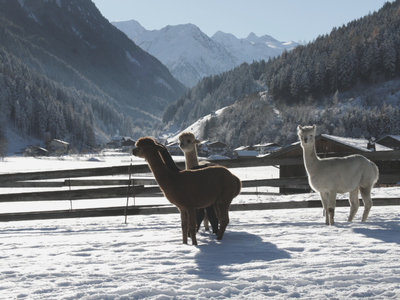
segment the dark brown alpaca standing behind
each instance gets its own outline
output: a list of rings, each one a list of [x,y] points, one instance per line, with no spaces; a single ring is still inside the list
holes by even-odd
[[[183,243],[187,244],[188,230],[191,236],[193,245],[197,245],[196,234],[196,209],[213,205],[217,216],[220,222],[220,228],[217,236],[217,240],[221,240],[229,221],[229,209],[231,201],[240,193],[241,187],[241,181],[227,169],[221,166],[214,166],[196,170],[185,170],[178,172],[171,171],[165,164],[158,151],[164,149],[152,139],[145,137],[138,140],[135,148],[132,153],[136,156],[146,159],[155,178],[166,198],[173,204],[177,206],[181,214],[181,220]]]

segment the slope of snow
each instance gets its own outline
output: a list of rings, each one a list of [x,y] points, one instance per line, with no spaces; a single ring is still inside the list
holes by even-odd
[[[205,122],[209,120],[213,117],[216,117],[222,113],[227,107],[222,108],[216,111],[212,114],[207,115],[201,118],[191,125],[185,129],[181,131],[179,130],[171,134],[171,131],[168,131],[170,134],[168,138],[168,143],[170,143],[177,142],[180,134],[183,132],[192,132],[197,138],[201,135]],[[179,128],[176,126],[170,126],[176,129]]]
[[[187,85],[193,85],[205,76],[217,74],[235,67],[235,61],[231,54],[218,44],[201,32],[199,28],[191,24],[185,24],[187,25],[168,26],[160,30],[148,31],[140,36],[136,41],[137,45],[152,55],[156,57],[167,66],[175,78]]]
[[[237,39],[234,35],[225,33],[219,31],[211,37],[214,41],[222,45],[231,53],[236,57],[238,64],[245,62],[251,63],[255,60],[267,60],[271,57],[280,55],[285,49],[289,50],[297,46],[297,43],[291,42],[280,42],[270,36],[266,35],[259,37],[253,33],[250,33],[248,37],[243,39]]]
[[[1,266],[0,271],[0,299],[73,299],[92,300],[111,299],[115,300],[132,299],[312,299],[400,299],[400,215],[398,207],[373,206],[367,222],[361,223],[362,206],[353,223],[346,222],[349,207],[336,208],[336,225],[325,227],[321,208],[230,212],[230,221],[223,239],[219,241],[202,227],[197,235],[199,246],[181,244],[180,214],[128,216],[128,224],[124,224],[124,217],[51,220],[0,223]],[[49,159],[49,161],[30,158],[7,158],[5,162],[0,162],[1,172],[11,172],[28,169],[67,169],[92,164],[99,166],[120,164],[129,157],[114,155],[102,157],[102,162],[85,162],[65,157],[65,161]],[[232,203],[311,200],[318,199],[317,193],[283,196],[273,195],[239,195]],[[248,169],[232,169],[241,179],[252,178],[269,178],[278,171],[274,168],[259,167]],[[373,197],[398,197],[400,188],[374,188]],[[133,158],[133,164],[144,161]],[[141,198],[144,204],[152,198]],[[115,199],[123,203],[127,199]]]
[[[290,50],[298,44],[291,42],[280,42],[267,35],[258,38],[253,32],[246,39],[238,39],[234,35],[224,33],[219,31],[210,38],[201,31],[197,26],[190,24],[171,26],[167,26],[159,30],[147,31],[137,22],[133,20],[122,22],[112,22],[116,27],[122,31],[144,50],[156,57],[165,65],[176,78],[189,87],[194,86],[202,77],[218,74],[230,70],[244,62],[250,63],[255,60],[268,60],[269,57],[280,55],[284,49]]]
[[[140,25],[140,23],[134,20],[129,20],[131,21],[119,21],[113,22],[111,23],[121,31],[125,33],[128,37],[129,38],[136,43],[136,40],[143,34],[147,31],[145,28]]]

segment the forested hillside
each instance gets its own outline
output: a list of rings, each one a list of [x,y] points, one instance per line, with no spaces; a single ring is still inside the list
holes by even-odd
[[[378,11],[335,29],[329,34],[320,36],[308,44],[301,46],[272,59],[242,66],[219,76],[207,77],[168,107],[164,113],[162,127],[180,123],[183,130],[197,119],[219,108],[230,105],[218,118],[214,118],[207,124],[203,137],[227,142],[234,147],[247,144],[256,144],[262,142],[276,142],[285,145],[296,141],[296,125],[317,123],[320,132],[353,137],[380,137],[386,134],[400,134],[400,85],[398,80],[400,73],[400,0],[387,3]],[[267,92],[258,94],[263,89]]]
[[[92,148],[95,144],[96,133],[115,134],[119,131],[122,135],[141,136],[153,125],[154,121],[160,119],[166,106],[182,94],[187,89],[171,75],[167,68],[155,58],[139,48],[125,35],[108,22],[100,13],[91,0],[42,0],[30,1],[0,0],[0,120],[1,124],[0,137],[4,139],[7,126],[11,126],[22,135],[32,136],[43,140],[44,132],[51,132],[53,138],[65,139],[77,148]]]

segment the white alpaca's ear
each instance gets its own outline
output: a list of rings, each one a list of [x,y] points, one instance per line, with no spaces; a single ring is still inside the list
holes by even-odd
[[[313,127],[314,131],[316,129],[316,125],[314,123]]]
[[[297,130],[299,131],[303,130],[302,126],[298,125]]]

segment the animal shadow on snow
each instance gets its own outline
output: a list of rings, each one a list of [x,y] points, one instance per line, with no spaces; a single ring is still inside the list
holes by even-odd
[[[399,221],[390,221],[392,222],[377,223],[373,222],[369,223],[375,225],[382,227],[380,228],[355,228],[354,227],[353,232],[365,235],[366,237],[377,239],[387,243],[395,243],[400,244],[400,226],[398,222]]]
[[[223,240],[219,241],[215,240],[209,241],[208,243],[197,246],[200,251],[194,257],[197,267],[195,270],[188,270],[188,273],[195,274],[202,278],[213,280],[217,280],[230,274],[236,270],[242,270],[240,265],[254,261],[271,261],[281,259],[287,259],[292,257],[287,251],[279,249],[272,243],[263,241],[259,236],[245,232],[229,231],[225,233]],[[223,272],[222,267],[228,267],[229,271]]]

